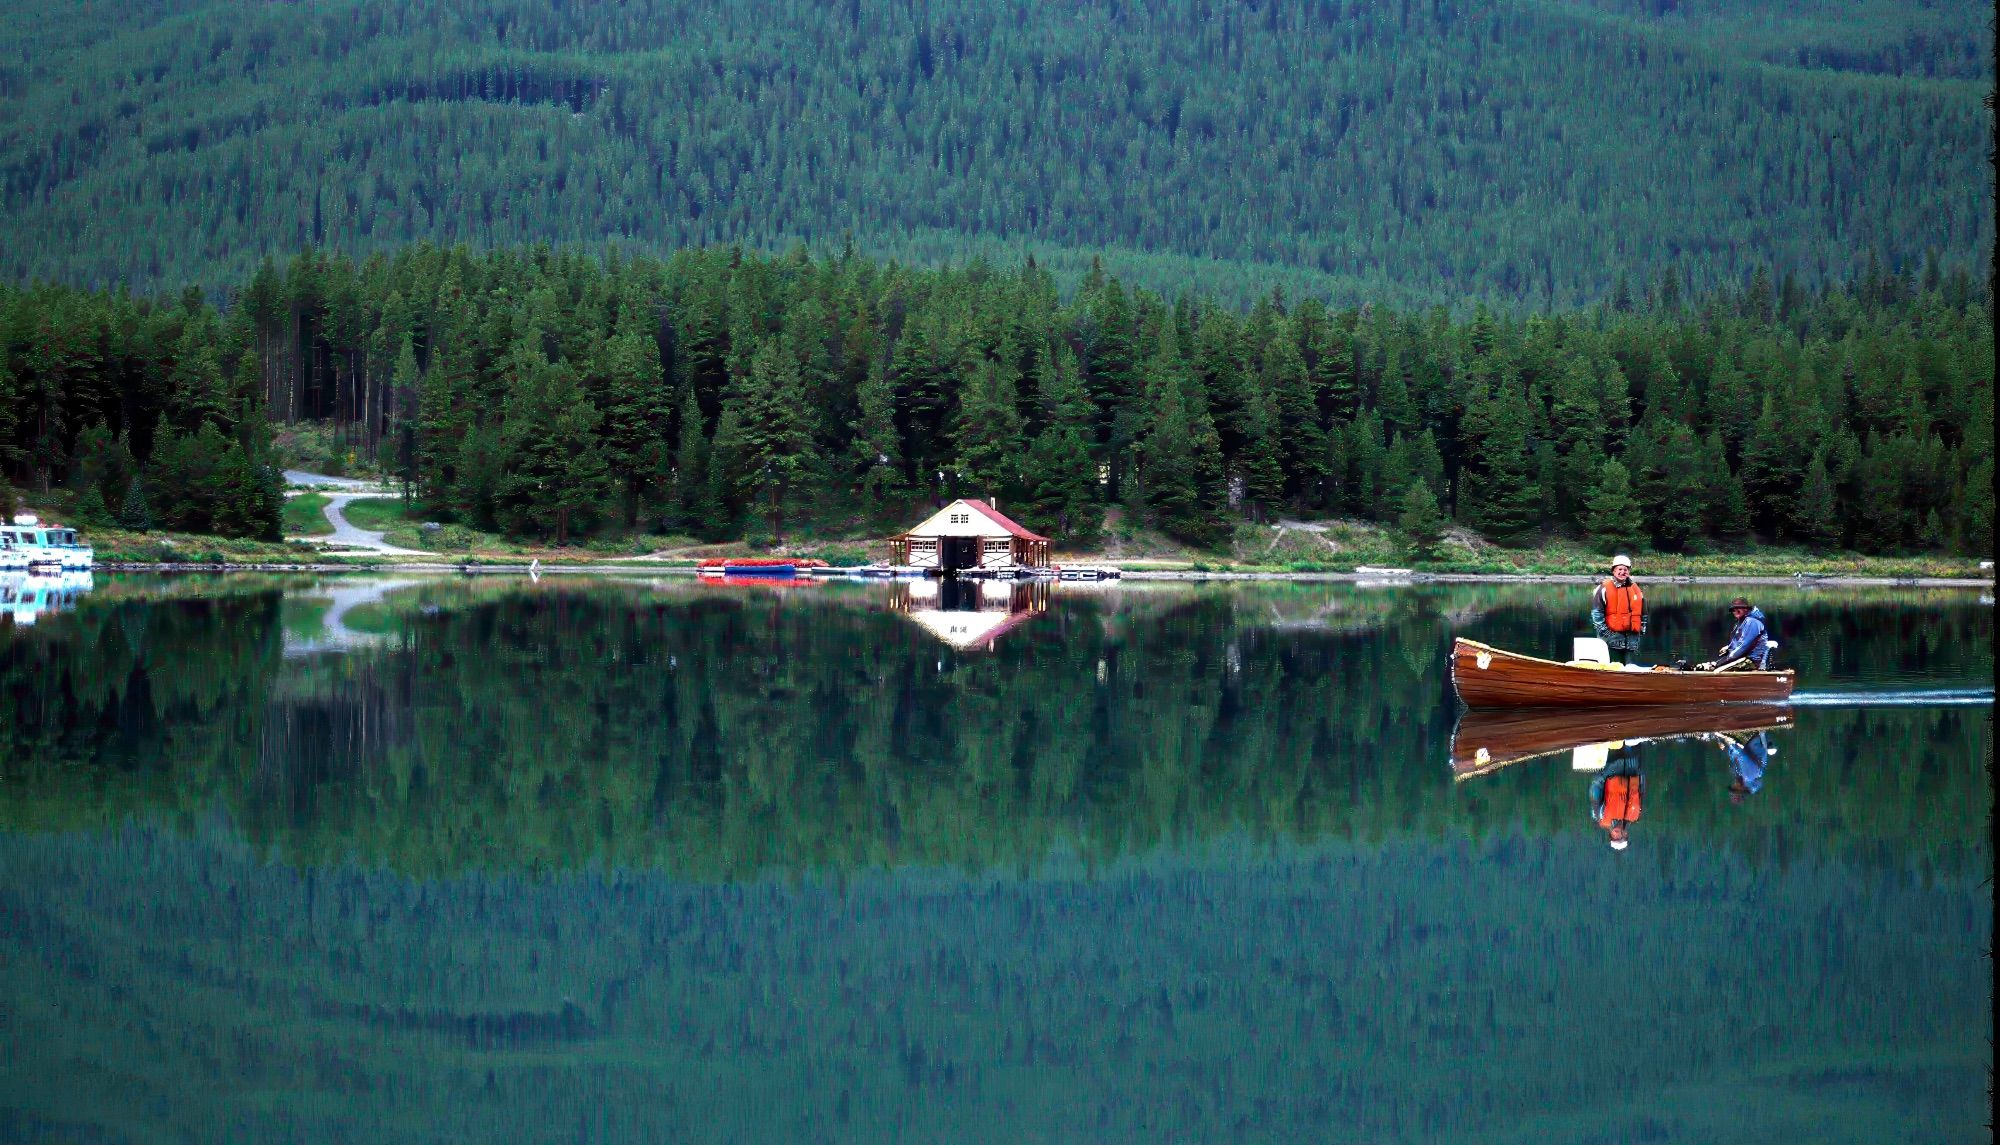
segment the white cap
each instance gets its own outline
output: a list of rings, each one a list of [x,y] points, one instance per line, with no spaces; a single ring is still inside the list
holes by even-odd
[[[1632,560],[1628,555],[1622,554],[1618,554],[1613,558],[1611,563],[1613,567],[1624,565],[1629,569],[1632,565]]]
[[[1629,840],[1621,839],[1615,839],[1610,841],[1610,845],[1613,850],[1619,851],[1623,851],[1628,845]]]

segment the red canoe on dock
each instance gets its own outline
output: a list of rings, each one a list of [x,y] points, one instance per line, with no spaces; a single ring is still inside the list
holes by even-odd
[[[1636,705],[1782,702],[1792,694],[1794,671],[1679,671],[1662,667],[1645,670],[1627,670],[1618,665],[1580,666],[1512,653],[1460,637],[1453,642],[1452,681],[1461,700],[1470,708],[1557,707],[1619,707]]]

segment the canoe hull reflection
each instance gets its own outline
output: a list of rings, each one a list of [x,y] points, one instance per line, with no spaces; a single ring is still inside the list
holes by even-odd
[[[1643,672],[1581,668],[1506,651],[1460,637],[1453,643],[1452,680],[1459,697],[1469,708],[1584,708],[1715,703],[1768,703],[1784,701],[1793,692],[1793,671],[1706,672],[1659,670]]]
[[[1792,726],[1791,710],[1780,705],[1652,705],[1620,708],[1476,710],[1466,712],[1454,731],[1450,761],[1455,780],[1494,772],[1513,763],[1562,753],[1587,745],[1612,742],[1656,742],[1713,734],[1741,737]]]

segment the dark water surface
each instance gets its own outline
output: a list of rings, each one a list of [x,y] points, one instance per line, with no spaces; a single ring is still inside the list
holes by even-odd
[[[1720,739],[1687,738],[1612,749],[1645,777],[1644,808],[1617,853],[1591,815],[1589,752],[1565,750],[1455,781],[1447,646],[1453,632],[1524,650],[1562,653],[1587,607],[1584,587],[1140,586],[931,595],[905,586],[733,587],[669,582],[104,577],[58,610],[0,620],[0,1140],[501,1141],[1985,1141],[1992,1026],[1991,704],[1794,707],[1749,795]],[[1826,591],[1762,593],[1805,691],[1855,695],[1992,688],[1993,608],[1965,591]],[[1733,591],[1660,584],[1653,656],[1710,654]]]

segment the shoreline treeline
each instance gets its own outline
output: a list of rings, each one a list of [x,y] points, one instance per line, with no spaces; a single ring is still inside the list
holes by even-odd
[[[1687,299],[1673,275],[1584,311],[1527,317],[1328,306],[1275,293],[1244,312],[1189,295],[1170,301],[1093,269],[1069,299],[1037,264],[914,269],[853,254],[765,257],[736,248],[686,250],[664,261],[536,250],[482,254],[420,246],[360,263],[312,252],[260,271],[221,313],[193,289],[168,301],[50,287],[0,291],[0,468],[27,489],[74,488],[78,516],[269,536],[278,506],[270,423],[322,422],[406,484],[426,513],[486,529],[564,541],[606,531],[680,532],[712,539],[854,532],[900,521],[943,496],[980,495],[1073,546],[1090,543],[1111,506],[1196,546],[1223,547],[1240,519],[1332,514],[1401,523],[1422,539],[1453,520],[1507,543],[1567,535],[1670,551],[1764,540],[1871,552],[1991,548],[1993,331],[1990,292],[1961,270],[1883,270],[1813,292],[1758,270],[1744,286]]]

